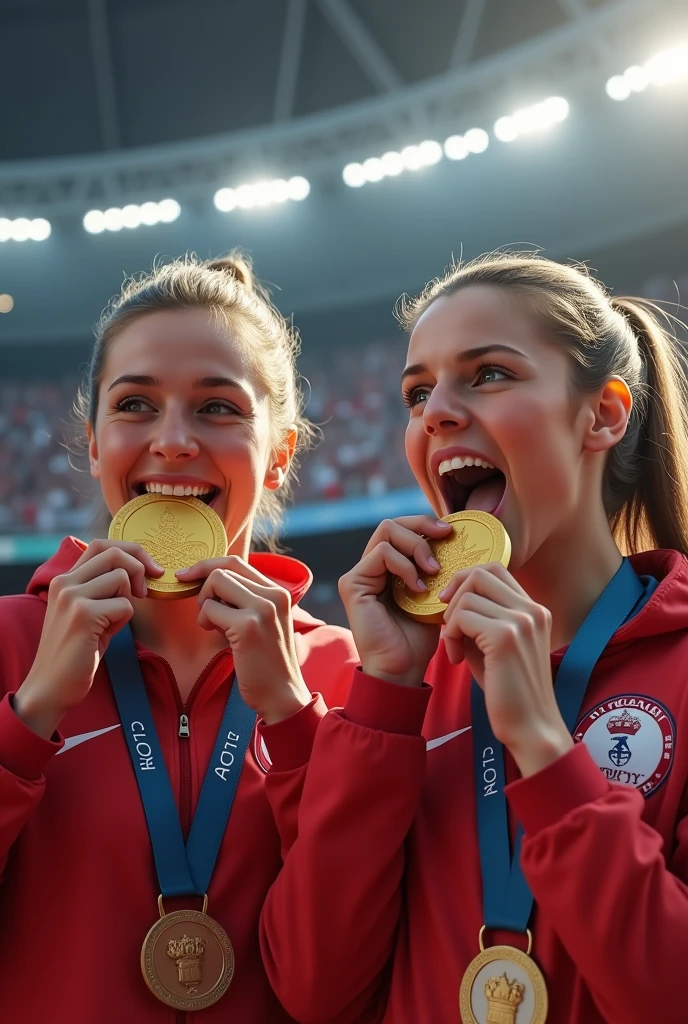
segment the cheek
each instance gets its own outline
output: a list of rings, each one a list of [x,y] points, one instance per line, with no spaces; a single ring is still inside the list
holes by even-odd
[[[426,435],[423,426],[422,416],[418,416],[410,419],[407,425],[405,435],[405,449],[407,460],[412,470],[417,477],[422,474],[425,464]]]

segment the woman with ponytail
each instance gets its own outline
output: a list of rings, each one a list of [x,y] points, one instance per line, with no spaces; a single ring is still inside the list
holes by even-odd
[[[383,522],[339,587],[361,659],[344,709],[327,714],[317,733],[301,804],[299,832],[261,916],[264,958],[272,984],[290,1013],[309,1024],[440,1024],[460,1020],[476,1024],[639,1024],[686,1019],[682,985],[688,941],[688,561],[688,402],[678,346],[655,308],[641,300],[613,298],[583,271],[528,254],[496,254],[456,268],[400,309],[411,339],[401,388],[408,410],[406,457],[435,514]],[[511,559],[461,569],[439,589],[444,621],[430,624],[408,617],[391,597],[391,579],[401,577],[409,594],[422,594],[440,570],[429,544],[447,536],[450,528],[439,517],[466,510],[494,517],[511,539]]]

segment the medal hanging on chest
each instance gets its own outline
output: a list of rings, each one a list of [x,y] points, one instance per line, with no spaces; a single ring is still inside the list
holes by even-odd
[[[542,1024],[547,1020],[548,1000],[545,979],[540,969],[531,957],[532,935],[528,928],[533,906],[533,897],[521,869],[520,852],[523,832],[519,826],[512,855],[510,848],[505,789],[504,750],[493,735],[486,709],[484,695],[476,681],[471,681],[471,709],[478,834],[483,886],[483,924],[478,937],[479,953],[465,969],[459,992],[459,1010],[463,1024]],[[629,562],[625,558],[620,568],[603,592],[571,643],[558,669],[555,691],[560,712],[569,732],[573,730],[594,667],[614,633],[626,620],[644,594],[644,588]],[[514,932],[528,938],[525,952],[509,944],[484,948],[485,929]],[[496,777],[485,785],[483,769],[488,758]]]
[[[185,844],[177,809],[149,705],[131,631],[128,625],[111,639],[105,658],[148,825],[159,886],[158,906],[160,917],[144,938],[140,960],[143,977],[151,992],[161,1001],[174,1009],[191,1012],[203,1009],[218,1001],[230,987],[236,962],[230,940],[222,927],[206,913],[208,888],[227,823],[256,716],[243,700],[234,678],[188,838]],[[190,908],[164,913],[164,898],[203,899],[202,911]]]
[[[166,914],[159,898],[160,920],[153,925],[144,940],[141,952],[141,967],[144,979],[153,994],[168,1006],[188,1012],[200,1010],[218,1001],[228,989],[234,973],[234,952],[229,938],[219,924],[206,914],[207,901],[204,897],[203,911],[181,910]]]

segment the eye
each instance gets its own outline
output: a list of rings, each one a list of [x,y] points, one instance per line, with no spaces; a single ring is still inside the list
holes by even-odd
[[[406,389],[403,393],[403,400],[405,405],[409,408],[413,408],[418,405],[427,400],[431,392],[431,388],[426,385],[417,385]]]
[[[492,364],[484,364],[478,368],[474,379],[473,384],[479,386],[482,384],[487,384],[512,379],[511,373],[503,367]]]
[[[133,396],[121,399],[116,406],[116,410],[120,412],[139,413],[145,412],[152,409],[151,404],[142,398]]]
[[[202,407],[201,412],[212,415],[241,415],[241,411],[238,407],[231,403],[223,400],[210,400]]]

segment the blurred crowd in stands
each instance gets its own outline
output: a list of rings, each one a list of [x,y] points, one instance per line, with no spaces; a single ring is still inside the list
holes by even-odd
[[[300,366],[308,399],[307,414],[322,430],[323,440],[303,458],[295,504],[377,495],[413,484],[403,452],[403,425],[407,416],[398,389],[404,354],[403,342],[399,338],[361,350],[339,348],[334,354],[304,355]],[[71,408],[79,382],[76,374],[57,380],[41,380],[38,373],[34,382],[0,380],[0,534],[36,532],[87,534],[94,514],[95,491],[82,454],[70,455],[66,445],[71,445],[77,432],[71,418]]]

